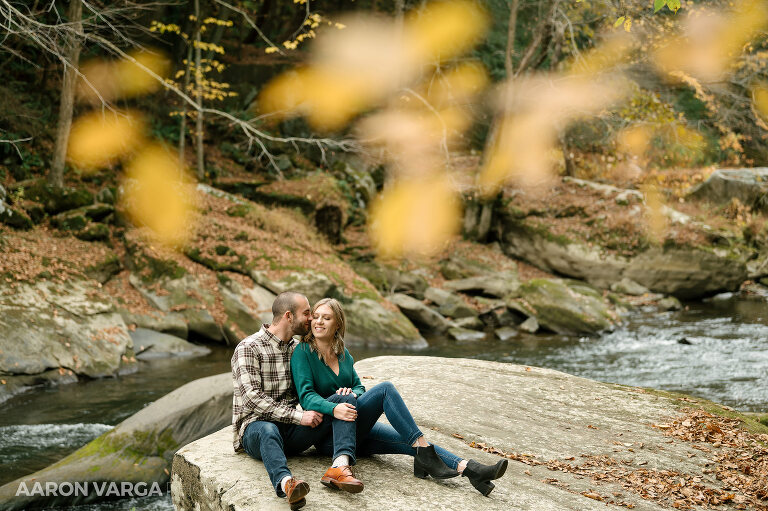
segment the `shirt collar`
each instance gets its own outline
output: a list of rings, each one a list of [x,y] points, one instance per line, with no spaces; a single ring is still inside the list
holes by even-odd
[[[284,341],[270,332],[268,329],[271,324],[262,324],[262,332],[264,336],[274,344],[281,348],[289,347],[293,342],[293,337],[286,341]]]

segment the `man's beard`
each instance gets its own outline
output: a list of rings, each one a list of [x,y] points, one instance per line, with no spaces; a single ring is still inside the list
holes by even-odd
[[[306,335],[309,331],[306,320],[297,319],[292,325],[293,335],[297,335],[302,336]]]

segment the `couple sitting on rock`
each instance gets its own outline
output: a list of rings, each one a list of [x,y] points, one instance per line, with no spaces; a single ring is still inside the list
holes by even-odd
[[[344,346],[345,316],[339,301],[329,298],[321,299],[311,310],[306,296],[293,292],[284,292],[276,298],[272,307],[273,321],[239,343],[232,358],[234,447],[236,452],[244,451],[263,462],[278,496],[286,497],[292,510],[304,506],[309,487],[306,482],[293,477],[287,466],[286,455],[296,455],[314,445],[319,453],[332,456],[332,465],[321,478],[322,485],[352,493],[362,492],[364,484],[351,473],[357,457],[372,454],[406,454],[414,457],[414,476],[421,478],[431,477],[442,479],[463,475],[486,497],[494,487],[491,481],[502,476],[507,466],[506,458],[493,465],[483,465],[472,460],[466,460],[426,441],[397,390],[390,382],[384,382],[366,390],[353,366],[354,360]],[[376,421],[384,413],[391,426]],[[300,343],[293,336],[303,336]],[[296,408],[298,402],[304,411]]]

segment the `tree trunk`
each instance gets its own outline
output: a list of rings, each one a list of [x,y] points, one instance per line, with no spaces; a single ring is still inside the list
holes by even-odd
[[[83,34],[82,19],[82,0],[70,0],[68,12],[68,19],[76,33],[69,36],[67,52],[65,56],[69,61],[65,63],[56,136],[52,165],[48,178],[49,184],[60,189],[63,185],[63,176],[69,136],[72,120],[77,80],[77,70],[81,46],[78,35]]]
[[[182,101],[181,121],[179,139],[179,160],[183,163],[185,160],[185,144],[186,136],[187,114],[187,105],[186,101]],[[189,85],[191,80],[192,54],[193,47],[191,44],[188,48],[186,62],[186,68],[182,90],[186,94],[188,93]]]
[[[195,134],[197,161],[197,175],[199,180],[203,180],[205,176],[203,138],[203,118],[202,105],[203,101],[202,84],[203,80],[201,62],[201,25],[199,0],[195,0],[194,4],[196,21],[197,21],[195,35],[195,81],[196,101],[198,105],[198,109],[196,119],[196,127]]]
[[[512,0],[510,7],[510,12],[508,28],[508,35],[505,58],[505,70],[507,79],[512,78],[514,72],[512,59],[514,52],[514,47],[516,32],[516,22],[519,4],[519,0]]]

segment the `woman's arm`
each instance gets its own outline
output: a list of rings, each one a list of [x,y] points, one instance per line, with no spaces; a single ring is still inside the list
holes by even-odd
[[[301,406],[305,410],[310,410],[317,411],[324,414],[332,415],[336,404],[326,400],[315,391],[311,365],[308,356],[317,356],[305,349],[300,345],[294,351],[291,360],[291,369],[294,382]]]

